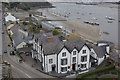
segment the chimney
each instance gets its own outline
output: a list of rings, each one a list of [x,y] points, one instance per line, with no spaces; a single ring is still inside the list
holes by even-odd
[[[48,36],[47,38],[47,42],[52,42],[53,40],[53,36]]]

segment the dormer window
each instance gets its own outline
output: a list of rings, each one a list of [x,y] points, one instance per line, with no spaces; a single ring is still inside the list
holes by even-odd
[[[87,53],[86,52],[86,50],[83,50],[83,54]]]
[[[62,55],[62,57],[65,57],[66,56],[66,52],[63,52]]]

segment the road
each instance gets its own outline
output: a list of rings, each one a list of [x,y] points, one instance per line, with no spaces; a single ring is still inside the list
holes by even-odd
[[[12,70],[13,79],[14,78],[20,78],[18,79],[23,78],[54,78],[50,76],[49,76],[38,71],[24,63],[20,63],[18,62],[18,58],[15,54],[15,56],[10,56],[9,53],[3,53],[3,60],[6,61],[11,64]],[[2,46],[3,44],[2,48],[3,46],[3,52],[5,50],[9,51],[10,47],[8,47],[8,43],[9,45],[11,41],[10,40],[7,34],[6,30],[6,26],[3,25],[3,28],[4,34],[2,34],[2,42],[3,40]]]

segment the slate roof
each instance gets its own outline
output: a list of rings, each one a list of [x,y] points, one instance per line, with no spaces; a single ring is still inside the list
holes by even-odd
[[[58,36],[53,36],[52,32],[48,32],[50,33],[37,34],[34,35],[37,40],[38,38],[39,44],[40,45],[50,43],[47,41],[47,37],[52,37],[53,39],[52,43],[53,42],[59,42],[60,41]]]
[[[98,57],[102,58],[105,54],[104,49],[103,51],[102,47],[96,46],[92,46],[93,50],[94,50]]]
[[[60,41],[60,43],[56,42],[51,42],[53,43],[44,44],[43,46],[43,50],[45,51],[43,51],[45,55],[54,54],[58,54],[59,52],[64,46]]]
[[[25,37],[25,35],[23,33],[19,32],[18,28],[15,26],[11,28],[11,29],[13,33],[12,37],[14,41],[15,45],[15,47],[19,45],[20,43],[25,42],[31,39],[31,37]],[[23,38],[24,37],[26,38]]]
[[[99,46],[102,48],[103,52],[108,54],[106,50],[106,46]]]
[[[79,52],[81,49],[85,44],[86,43],[81,40],[77,38],[75,39],[70,41],[66,41],[64,44],[67,49],[68,49],[71,53],[74,48],[76,48]]]
[[[43,48],[44,52],[45,55],[54,54],[58,54],[61,50],[61,49],[65,47],[66,48],[67,48],[69,52],[72,52],[74,48],[77,48],[79,52],[85,43],[79,39],[76,39],[74,40],[62,42],[62,41],[57,42],[53,42],[45,44],[43,44]]]
[[[106,53],[105,48],[106,47],[100,47],[93,45],[89,45],[87,44],[83,41],[77,38],[73,39],[75,40],[65,41],[60,41],[58,37],[59,36],[54,36],[51,34],[53,33],[44,33],[46,34],[41,34],[35,35],[38,39],[40,45],[42,45],[43,49],[43,53],[46,55],[54,54],[58,54],[61,50],[61,49],[65,47],[69,52],[70,52],[74,51],[72,50],[76,48],[79,52],[80,51],[84,45],[88,46],[88,48],[93,48],[96,53],[98,57],[102,58],[105,54]],[[47,42],[47,36],[52,36],[53,36],[53,37],[53,41],[51,42]]]

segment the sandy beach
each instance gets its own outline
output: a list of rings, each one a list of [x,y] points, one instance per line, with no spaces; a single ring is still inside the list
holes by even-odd
[[[74,34],[76,34],[85,39],[85,40],[89,40],[90,41],[95,42],[99,40],[103,40],[102,39],[99,33],[100,33],[100,31],[97,27],[90,25],[82,23],[78,22],[80,23],[72,21],[61,21],[60,24],[61,22],[61,26],[62,24],[64,28],[67,28],[65,29],[69,31],[67,32],[72,32],[72,29],[76,31],[75,32]],[[44,11],[43,14],[45,14],[49,19],[53,19],[60,20],[65,19],[59,16],[54,15],[54,14],[47,12]],[[57,21],[56,25],[58,23]]]

